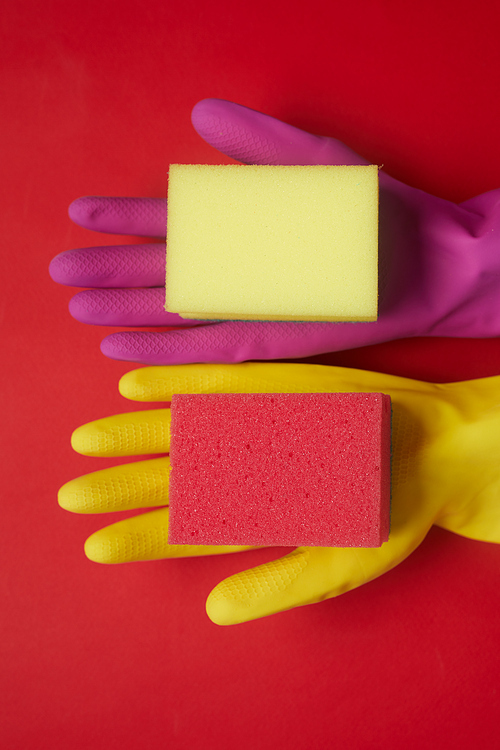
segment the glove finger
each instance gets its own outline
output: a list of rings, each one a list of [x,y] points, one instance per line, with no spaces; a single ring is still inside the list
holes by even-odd
[[[193,126],[200,136],[211,145],[223,153],[239,161],[249,164],[291,165],[323,164],[327,165],[344,164],[368,164],[368,162],[336,139],[313,135],[249,108],[228,101],[217,99],[206,99],[197,103],[193,109],[191,118]]]
[[[116,415],[88,423],[76,429],[72,434],[71,443],[74,450],[79,453],[89,456],[116,457],[120,456],[168,453],[170,445],[170,425],[171,417],[169,409],[157,409]]]
[[[403,519],[401,526],[397,519],[389,541],[378,548],[336,548],[304,547],[298,548],[286,556],[251,569],[243,571],[224,580],[213,589],[207,600],[207,613],[212,621],[220,625],[229,625],[248,621],[297,607],[315,603],[340,595],[374,579],[393,568],[409,555],[422,541],[433,522],[419,517],[418,521]]]
[[[94,472],[68,482],[58,491],[58,504],[67,511],[83,514],[105,513],[140,508],[168,505],[170,460],[167,456],[155,459],[131,463]]]
[[[111,564],[118,563],[211,555],[224,554],[247,550],[252,547],[234,546],[168,545],[168,508],[163,508],[127,519],[103,528],[89,537],[85,544],[85,553],[89,559],[95,562]]]
[[[70,286],[99,288],[154,287],[164,286],[165,278],[165,243],[150,243],[151,244],[90,247],[70,250],[61,253],[52,260],[49,267],[49,274],[55,282]]]
[[[174,393],[303,393],[354,392],[390,392],[397,403],[399,391],[419,391],[431,387],[418,382],[394,376],[348,368],[297,363],[271,363],[249,362],[238,364],[197,364],[145,367],[130,371],[120,378],[119,387],[121,395],[131,400],[144,402],[153,401],[170,401]]]
[[[77,199],[70,204],[68,212],[72,221],[85,228],[105,233],[122,234],[162,238],[166,237],[167,204],[165,199],[151,198],[86,196]]]
[[[111,334],[101,342],[101,350],[108,358],[153,365],[172,365],[202,362],[223,363],[235,363],[253,359],[258,360],[298,358],[369,345],[396,338],[403,335],[387,315],[381,315],[376,323],[332,323],[227,321],[176,331],[161,332],[157,333],[128,331]]]
[[[186,320],[175,313],[167,312],[164,307],[165,293],[165,288],[156,287],[144,289],[96,289],[86,290],[78,293],[70,300],[69,307],[70,314],[79,321],[88,324],[108,326],[128,326],[139,327],[163,326],[190,327],[197,325],[207,325],[207,321]]]

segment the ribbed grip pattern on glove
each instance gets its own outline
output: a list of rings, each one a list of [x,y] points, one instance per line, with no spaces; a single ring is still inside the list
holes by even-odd
[[[104,563],[121,563],[131,561],[139,561],[161,559],[167,557],[169,552],[168,537],[168,508],[163,508],[159,510],[147,513],[124,522],[117,523],[103,529],[89,537],[85,544],[85,553],[92,561]]]
[[[306,568],[311,554],[309,548],[299,548],[284,557],[234,575],[218,584],[209,595],[206,606],[209,617],[219,625],[235,624],[260,616],[264,616],[280,610],[279,602],[287,600],[287,594],[299,580]],[[285,603],[281,610],[291,607]]]
[[[92,230],[106,233],[156,237],[161,238],[166,237],[167,205],[165,199],[157,198],[108,197],[94,196],[86,196],[76,199],[69,207],[68,212],[71,219],[81,226]]]
[[[307,565],[308,551],[300,549],[286,556],[249,570],[243,571],[218,584],[211,594],[212,601],[231,600],[235,602],[245,602],[254,598],[269,596],[285,591],[297,578]]]
[[[202,137],[214,147],[234,159],[243,163],[259,165],[276,165],[280,163],[280,157],[281,149],[272,141],[268,139],[263,135],[249,131],[248,126],[239,126],[236,122],[232,122],[212,112],[207,112],[203,114],[198,110],[193,113],[192,119],[194,127]]]
[[[273,323],[247,321],[243,322],[226,322],[203,326],[199,328],[159,333],[139,332],[127,332],[111,334],[101,342],[101,351],[110,358],[153,365],[204,362],[239,362],[254,358],[265,360],[274,358],[276,354],[276,346],[279,341],[281,358],[307,356],[313,353],[311,341],[316,338],[324,344],[323,331],[327,332],[327,327],[337,325],[333,323],[301,323],[287,322]],[[272,326],[272,337],[268,327]]]
[[[167,312],[164,308],[165,288],[151,288],[149,289],[93,289],[80,292],[70,300],[69,309],[72,316],[81,322],[97,325],[120,326],[193,326],[197,321],[183,319],[175,313]]]
[[[170,427],[171,415],[169,409],[159,409],[118,415],[106,418],[81,426],[73,433],[71,441],[74,450],[85,455],[94,456],[106,456],[143,455],[168,452],[170,444]]]
[[[194,128],[204,140],[222,152],[235,159],[244,163],[261,165],[352,164],[367,164],[368,162],[336,139],[313,135],[269,116],[229,101],[217,99],[206,99],[197,103],[193,109],[191,119]]]
[[[69,482],[60,489],[58,497],[59,503],[64,509],[78,513],[103,513],[164,505],[168,505],[168,497],[170,462],[168,457],[145,461],[141,461],[92,473]]]
[[[393,403],[392,420],[392,445],[391,478],[392,492],[394,493],[396,487],[404,483],[414,475],[418,463],[421,459],[421,454],[425,444],[425,438],[420,426],[412,415],[407,414],[402,407]]]
[[[161,509],[149,512],[124,520],[100,530],[87,539],[85,546],[85,552],[88,557],[95,562],[112,564],[136,561],[155,560],[169,558],[179,558],[231,553],[251,549],[247,546],[236,546],[172,545],[168,545],[168,521],[169,515],[168,508]]]
[[[129,372],[121,378],[119,385],[120,393],[126,398],[138,401],[170,401],[173,393],[303,393],[326,392],[328,387],[323,380],[314,381],[313,377],[304,381],[276,377],[275,370],[270,372],[270,377],[264,378],[258,377],[258,372],[263,373],[262,369],[247,363],[238,365],[182,365],[166,368],[161,367],[143,368]]]
[[[49,272],[53,280],[59,283],[72,286],[111,287],[157,287],[165,285],[165,244],[152,243],[150,244],[91,247],[71,250],[61,253],[53,259],[49,267]]]

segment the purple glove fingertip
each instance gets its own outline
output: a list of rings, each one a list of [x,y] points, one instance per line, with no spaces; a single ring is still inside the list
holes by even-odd
[[[144,245],[129,245],[92,247],[70,250],[61,253],[52,260],[49,267],[49,274],[56,283],[72,286],[100,288],[159,287],[164,285],[165,275],[165,243],[152,243]]]
[[[166,237],[167,205],[165,199],[155,198],[143,198],[86,196],[77,199],[70,204],[68,211],[69,217],[77,224],[85,228],[105,233],[155,237]]]
[[[183,319],[177,314],[167,312],[164,308],[164,288],[152,288],[148,289],[93,289],[80,292],[69,301],[69,313],[76,319],[84,323],[96,325],[137,327],[149,327],[192,326],[197,325],[197,321]]]

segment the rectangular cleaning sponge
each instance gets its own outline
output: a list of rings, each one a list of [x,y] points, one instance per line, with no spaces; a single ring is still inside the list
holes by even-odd
[[[390,508],[390,480],[391,408],[389,395],[374,393],[321,394],[224,394],[174,395],[172,399],[169,543],[174,544],[376,547],[388,539]]]
[[[377,319],[378,289],[378,166],[309,166],[185,165],[173,164],[169,171],[166,283],[166,309],[187,318],[208,319],[328,321],[372,321]]]

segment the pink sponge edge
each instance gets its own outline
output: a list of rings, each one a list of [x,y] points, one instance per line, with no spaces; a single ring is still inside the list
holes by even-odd
[[[377,393],[315,394],[218,394],[174,395],[172,399],[169,544],[377,547],[388,539],[390,514],[391,401],[388,395]]]

